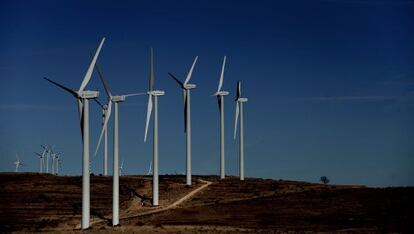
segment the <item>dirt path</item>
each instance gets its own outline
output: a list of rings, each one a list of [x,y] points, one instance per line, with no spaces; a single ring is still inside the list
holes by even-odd
[[[121,220],[123,220],[131,218],[139,217],[147,215],[156,213],[163,212],[167,210],[173,209],[177,207],[185,201],[189,199],[201,191],[206,188],[211,184],[214,182],[207,181],[200,179],[199,180],[199,181],[205,183],[205,184],[192,191],[178,200],[171,204],[165,207],[161,207],[157,209],[153,210],[151,210],[135,215],[127,217],[121,218]]]
[[[201,186],[195,189],[189,193],[173,203],[169,205],[164,207],[160,207],[138,214],[125,217],[120,217],[120,221],[132,218],[139,217],[152,214],[163,212],[167,210],[173,209],[177,207],[181,204],[212,184],[214,182],[207,181],[200,179],[199,178],[199,182],[206,183]],[[91,226],[96,225],[103,223],[108,222],[108,220],[103,220],[101,219],[94,222],[92,220],[91,225]],[[76,228],[76,229],[80,229],[80,223]]]

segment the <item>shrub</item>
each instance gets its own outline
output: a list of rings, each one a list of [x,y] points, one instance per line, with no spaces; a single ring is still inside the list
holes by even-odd
[[[320,180],[323,184],[327,184],[331,181],[327,178],[329,177],[323,176],[322,177],[321,175]]]

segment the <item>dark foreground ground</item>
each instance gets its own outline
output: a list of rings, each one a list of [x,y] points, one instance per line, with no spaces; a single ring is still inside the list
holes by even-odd
[[[91,216],[92,228],[86,232],[113,233],[239,233],[305,232],[394,233],[414,233],[413,223],[414,187],[382,188],[369,188],[361,186],[346,186],[324,185],[301,182],[274,180],[248,179],[242,182],[233,177],[221,180],[214,176],[194,176],[192,188],[185,186],[185,176],[160,176],[160,206],[164,207],[176,201],[204,183],[198,179],[214,182],[212,184],[175,208],[158,213],[138,216],[143,213],[155,209],[150,206],[151,198],[151,177],[137,176],[123,176],[120,181],[121,227],[110,227],[112,203],[112,177],[91,176]],[[45,175],[30,173],[0,173],[0,232],[30,232],[35,231],[76,233],[81,219],[81,177],[68,177]]]

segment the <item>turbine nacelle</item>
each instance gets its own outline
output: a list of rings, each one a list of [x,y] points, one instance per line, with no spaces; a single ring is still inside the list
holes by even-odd
[[[113,102],[124,102],[126,100],[126,96],[122,95],[118,96],[112,96],[111,99]]]
[[[147,92],[148,95],[157,96],[161,96],[165,95],[165,91],[155,90]]]
[[[182,85],[185,86],[183,88],[187,90],[193,89],[197,87],[196,86],[195,84],[186,84]]]
[[[99,91],[93,91],[86,90],[82,91],[79,91],[78,93],[78,97],[80,98],[87,99],[91,99],[99,97]]]
[[[229,95],[229,92],[227,91],[219,91],[215,93],[214,96],[225,96]]]
[[[248,101],[248,98],[238,98],[236,101],[240,103],[243,103]]]

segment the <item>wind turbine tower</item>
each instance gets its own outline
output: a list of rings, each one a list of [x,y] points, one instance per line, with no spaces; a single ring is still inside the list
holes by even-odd
[[[226,56],[224,56],[221,73],[218,88],[216,93],[213,95],[217,97],[217,98],[220,114],[220,178],[223,179],[225,178],[225,128],[224,123],[225,125],[224,118],[224,96],[230,95],[228,91],[222,91],[221,89],[223,84],[224,76],[224,72],[226,61]]]
[[[190,93],[191,95],[191,90],[196,88],[196,84],[189,84],[194,68],[198,59],[198,56],[196,56],[184,82],[184,83],[177,79],[173,74],[169,73],[169,74],[178,84],[183,91],[184,105],[184,132],[186,132],[186,184],[191,186],[192,181],[191,177],[192,175],[191,168],[192,170],[191,161],[192,157],[191,152],[192,154],[191,145],[191,99]]]
[[[235,101],[236,103],[235,125],[234,130],[234,139],[236,139],[238,120],[239,114],[240,116],[240,123],[239,144],[239,160],[240,166],[239,164],[240,169],[239,170],[240,176],[240,180],[244,181],[244,133],[243,104],[249,100],[246,98],[241,97],[241,81],[238,81],[237,86],[237,92]]]
[[[95,66],[108,98],[108,103],[104,121],[99,139],[98,144],[95,151],[95,155],[97,154],[103,135],[106,134],[108,122],[111,115],[112,107],[112,103],[114,103],[114,125],[113,148],[113,217],[112,222],[113,226],[119,225],[119,134],[118,107],[118,103],[126,101],[127,97],[143,95],[147,93],[136,93],[114,96],[108,83],[103,76],[103,75],[97,63]]]
[[[85,229],[89,228],[90,224],[90,183],[89,160],[89,147],[90,143],[89,138],[89,99],[96,99],[99,95],[99,91],[90,91],[85,89],[90,80],[98,57],[105,40],[105,38],[103,38],[90,64],[82,82],[78,91],[73,90],[62,85],[45,77],[43,78],[71,94],[75,97],[77,101],[82,135],[83,147],[82,174],[82,217],[81,228]]]
[[[158,168],[158,96],[166,95],[164,91],[154,90],[154,61],[153,50],[151,47],[150,66],[149,92],[147,92],[148,96],[147,112],[146,119],[145,133],[144,138],[144,142],[146,142],[148,129],[153,106],[153,102],[152,100],[154,97],[154,115],[153,136],[153,206],[158,206],[159,202],[159,196],[158,191],[159,193]]]

